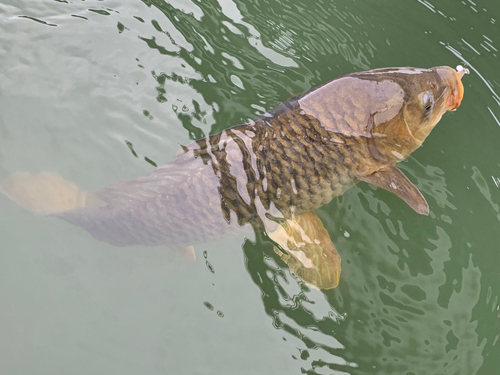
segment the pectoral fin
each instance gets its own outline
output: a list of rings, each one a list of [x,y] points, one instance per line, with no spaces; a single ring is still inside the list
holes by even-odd
[[[333,244],[328,233],[317,215],[312,211],[309,213],[286,220],[280,223],[280,227],[274,232],[270,234],[270,238],[279,245],[285,252],[274,246],[274,250],[288,266],[293,274],[301,278],[305,283],[310,285],[319,289],[330,289],[338,286],[341,269],[340,257]]]
[[[413,209],[419,214],[428,215],[429,213],[429,208],[427,202],[418,189],[398,168],[394,167],[390,170],[386,171],[379,171],[369,176],[359,177],[360,180],[374,185],[395,194],[403,200]]]

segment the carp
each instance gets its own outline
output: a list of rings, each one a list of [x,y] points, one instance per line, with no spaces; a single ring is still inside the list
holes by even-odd
[[[174,159],[145,176],[115,183],[96,192],[86,192],[54,173],[16,173],[6,178],[0,185],[1,191],[16,203],[38,214],[58,217],[83,228],[97,239],[117,246],[134,245],[164,245],[183,250],[188,257],[195,258],[193,245],[253,230],[267,233],[275,245],[274,250],[296,275],[306,283],[320,289],[329,289],[338,286],[341,268],[339,256],[326,230],[314,211],[346,191],[361,180],[396,194],[419,214],[428,215],[429,208],[422,194],[396,166],[420,146],[446,111],[454,110],[460,105],[464,91],[461,79],[465,70],[441,66],[429,69],[411,68],[382,68],[344,75],[285,102],[273,110],[246,124],[235,126],[182,147]]]

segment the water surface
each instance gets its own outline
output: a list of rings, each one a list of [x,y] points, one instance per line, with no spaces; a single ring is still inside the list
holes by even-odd
[[[144,175],[171,159],[181,144],[250,120],[295,94],[350,72],[386,66],[454,66],[466,60],[472,73],[464,78],[465,98],[457,112],[444,117],[423,146],[400,166],[424,194],[430,206],[430,217],[420,217],[395,196],[362,183],[318,211],[342,258],[343,268],[339,288],[325,292],[308,289],[273,256],[272,245],[265,238],[239,237],[196,247],[198,261],[192,264],[163,246],[118,248],[97,241],[81,229],[59,220],[34,216],[0,195],[0,354],[0,372],[6,374],[172,373],[181,374],[496,374],[499,367],[500,222],[500,78],[498,72],[500,5],[487,1],[440,2],[290,1],[69,1],[22,1],[0,3],[0,179],[19,171],[53,171],[91,191],[123,179]]]

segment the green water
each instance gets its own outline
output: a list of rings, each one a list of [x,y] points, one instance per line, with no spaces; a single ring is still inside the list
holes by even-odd
[[[343,260],[339,288],[325,292],[307,289],[272,254],[272,245],[261,238],[236,238],[196,247],[198,261],[193,264],[164,247],[117,248],[97,241],[81,229],[56,219],[34,216],[0,195],[0,374],[430,374],[491,375],[500,374],[500,110],[499,43],[500,3],[496,1],[257,1],[253,0],[95,1],[3,0],[0,4],[0,179],[19,171],[54,171],[85,189],[96,190],[120,180],[148,174],[157,165],[167,162],[183,143],[249,120],[292,96],[345,73],[384,66],[455,66],[466,59],[472,73],[464,78],[465,97],[457,112],[445,115],[424,145],[400,166],[423,193],[430,206],[430,217],[419,216],[395,196],[362,183],[318,211]]]

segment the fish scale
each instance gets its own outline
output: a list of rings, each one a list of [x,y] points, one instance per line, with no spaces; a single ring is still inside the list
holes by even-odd
[[[122,206],[93,208],[99,211],[108,210],[108,215],[100,216],[108,224],[105,229],[107,240],[116,244],[147,243],[185,243],[187,238],[194,243],[206,241],[225,234],[228,221],[237,221],[239,227],[250,223],[255,229],[264,230],[262,216],[256,206],[260,205],[265,210],[271,210],[272,214],[290,218],[291,206],[298,215],[319,207],[347,189],[354,183],[347,169],[352,163],[345,165],[346,156],[350,152],[341,144],[334,147],[325,147],[324,140],[330,137],[319,122],[300,114],[300,109],[295,106],[272,118],[249,125],[241,125],[199,141],[190,147],[192,158],[187,164],[199,164],[188,180],[174,188],[174,183],[170,184],[168,195],[160,195],[154,199],[146,198],[147,204],[138,204],[133,215],[124,215]],[[184,154],[181,158],[156,171],[147,180],[161,180],[161,174],[175,175],[180,174],[188,156]],[[113,196],[116,200],[116,191],[123,191],[123,182],[97,193],[97,197],[104,202],[112,201],[107,197]],[[92,232],[99,232],[99,215],[92,214],[92,226],[88,221],[83,225]],[[82,214],[77,209],[58,215],[70,221]],[[231,140],[238,146],[228,150],[221,142],[221,138],[226,142]],[[248,132],[253,133],[249,150],[243,138]],[[258,160],[261,168],[253,169],[251,158]],[[250,199],[246,202],[243,196],[243,188]],[[146,192],[151,190],[145,183],[142,190]],[[185,228],[197,228],[194,234]],[[115,231],[119,238],[110,238]],[[234,234],[242,231],[232,228]],[[294,157],[289,156],[292,147]],[[293,180],[295,184],[295,193],[292,184]]]

